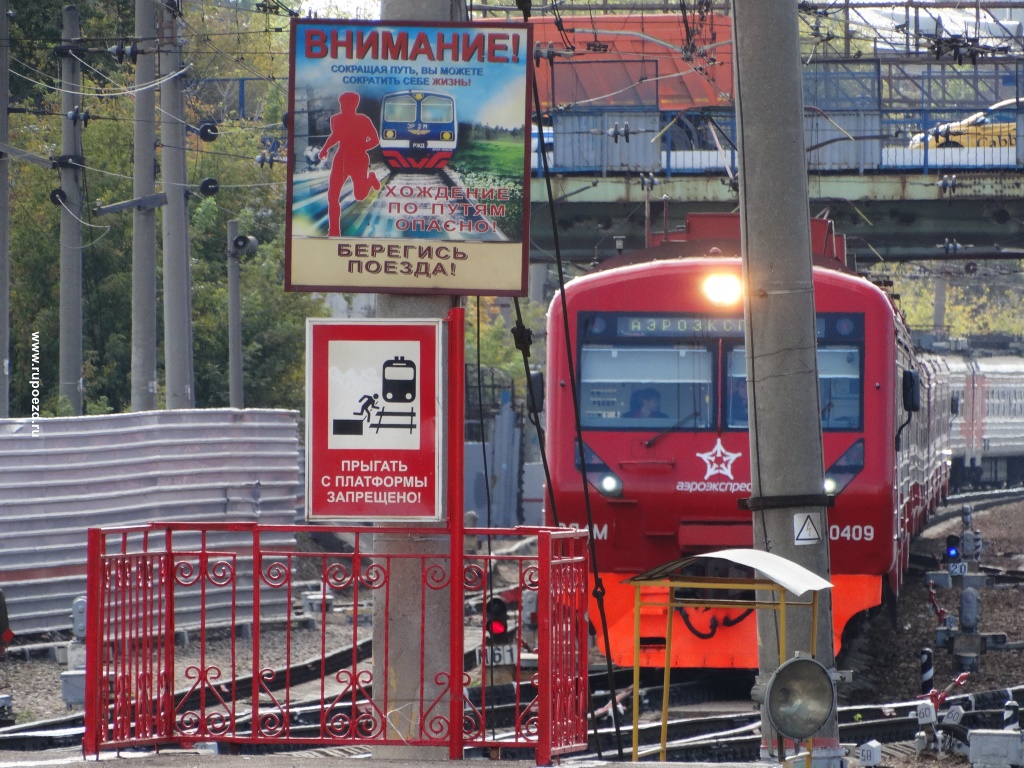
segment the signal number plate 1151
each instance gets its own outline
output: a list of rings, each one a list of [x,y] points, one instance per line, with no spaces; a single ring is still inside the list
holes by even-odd
[[[487,666],[516,666],[519,660],[518,649],[516,645],[503,645],[489,645],[487,648]],[[480,665],[483,659],[483,648],[476,648],[476,655],[477,664]]]

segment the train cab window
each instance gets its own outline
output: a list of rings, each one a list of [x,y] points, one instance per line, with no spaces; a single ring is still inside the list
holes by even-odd
[[[861,428],[861,368],[859,347],[835,347],[818,348],[817,354],[819,378],[819,391],[822,421],[822,428],[828,430],[852,430]]]
[[[410,95],[398,95],[386,100],[384,104],[384,113],[382,119],[386,122],[402,122],[411,123],[416,121],[416,115],[417,107],[415,99]]]
[[[642,346],[592,345],[582,347],[580,358],[581,425],[586,429],[655,430],[674,429],[683,430],[707,429],[711,427],[712,355],[706,348],[694,345]]]
[[[454,104],[451,99],[434,96],[427,96],[422,100],[421,107],[421,120],[428,123],[445,122],[451,123],[454,119]]]
[[[726,424],[727,428],[747,429],[749,416],[746,371],[745,351],[743,347],[738,347],[730,351],[728,357],[726,399]]]

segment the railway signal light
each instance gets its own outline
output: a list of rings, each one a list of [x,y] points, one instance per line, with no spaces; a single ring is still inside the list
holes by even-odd
[[[835,684],[828,671],[816,660],[799,656],[786,662],[773,673],[765,690],[764,699],[769,722],[779,734],[795,741],[807,739],[821,728],[831,715],[835,707]]]
[[[950,561],[960,559],[961,553],[961,541],[959,535],[951,534],[946,536],[945,558]]]
[[[509,632],[508,611],[506,602],[498,597],[492,597],[485,603],[485,615],[484,622],[486,633],[491,640],[505,640]]]

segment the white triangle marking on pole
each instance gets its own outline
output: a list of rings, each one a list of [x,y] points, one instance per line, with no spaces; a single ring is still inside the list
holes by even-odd
[[[803,513],[794,516],[793,520],[794,528],[794,543],[797,545],[805,545],[814,544],[821,541],[821,535],[819,531],[814,518],[815,516],[809,513]]]

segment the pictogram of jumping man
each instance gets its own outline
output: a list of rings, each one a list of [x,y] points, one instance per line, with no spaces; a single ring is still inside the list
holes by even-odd
[[[371,419],[372,410],[379,409],[377,402],[380,396],[376,393],[372,395],[363,395],[360,399],[360,410],[353,412],[353,415],[363,415],[367,423],[369,423]]]
[[[355,201],[362,201],[369,195],[371,190],[379,190],[381,185],[376,175],[369,170],[370,164],[369,151],[379,145],[379,136],[372,121],[368,116],[357,111],[360,99],[359,93],[345,92],[339,96],[339,112],[330,118],[331,133],[319,153],[320,159],[326,159],[332,147],[337,146],[329,177],[328,196],[329,236],[335,237],[340,236],[341,192],[346,180],[351,177]]]

